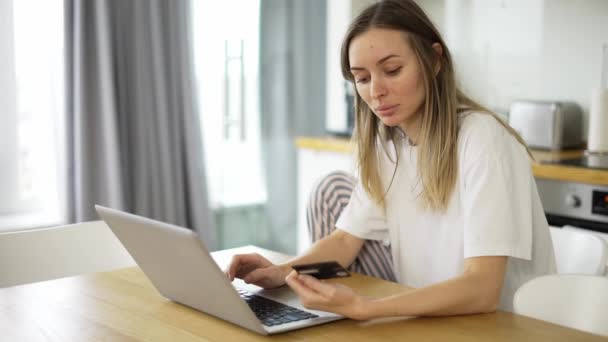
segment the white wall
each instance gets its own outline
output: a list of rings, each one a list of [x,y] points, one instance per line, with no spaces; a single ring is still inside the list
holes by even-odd
[[[460,82],[468,94],[493,109],[506,112],[511,102],[516,99],[553,100],[574,101],[584,109],[584,135],[586,139],[590,97],[592,88],[599,87],[602,45],[608,42],[608,1],[604,0],[417,0],[439,27],[454,57]]]

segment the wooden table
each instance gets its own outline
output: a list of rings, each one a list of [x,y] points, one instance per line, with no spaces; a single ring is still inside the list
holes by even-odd
[[[260,341],[264,340],[283,341],[323,340],[352,342],[373,340],[446,341],[607,341],[604,338],[510,313],[500,312],[489,314],[436,318],[423,318],[359,322],[351,320],[345,320],[268,337],[262,336],[173,302],[161,297],[143,273],[137,267],[103,273],[89,274],[8,288],[0,289],[0,341],[182,341]],[[361,293],[369,295],[389,294],[399,290],[400,285],[360,275],[339,281],[355,288]],[[222,268],[227,264],[234,253],[259,252],[274,261],[284,260],[287,256],[250,246],[212,253]]]

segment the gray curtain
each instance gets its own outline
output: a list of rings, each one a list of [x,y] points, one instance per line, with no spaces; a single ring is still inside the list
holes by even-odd
[[[97,219],[93,206],[97,203],[198,230],[211,249],[216,247],[215,229],[208,204],[202,140],[194,87],[190,33],[189,0],[66,0],[66,22],[68,155],[69,169],[70,219],[74,222]]]
[[[292,253],[296,252],[297,200],[297,160],[295,140],[298,136],[318,136],[324,134],[325,106],[325,88],[326,0],[261,0],[261,35],[260,39],[262,147],[263,151],[268,197],[267,209],[274,240],[271,244],[276,249]]]

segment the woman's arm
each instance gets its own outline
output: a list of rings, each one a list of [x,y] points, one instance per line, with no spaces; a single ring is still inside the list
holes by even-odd
[[[364,240],[337,228],[335,231],[328,236],[315,242],[304,254],[294,258],[279,266],[287,271],[285,275],[292,271],[291,265],[313,263],[327,261],[336,261],[344,267],[348,267],[354,261],[360,250],[364,242]]]
[[[284,285],[286,276],[292,271],[291,265],[327,261],[338,261],[342,266],[346,267],[352,263],[356,257],[365,241],[344,231],[338,229],[328,236],[316,242],[306,253],[283,264],[275,265],[267,259],[256,253],[235,255],[225,272],[229,280],[233,281],[235,277],[243,279],[247,283],[251,283],[266,288],[272,288]]]
[[[367,319],[396,316],[436,316],[494,312],[498,306],[506,268],[507,257],[501,256],[485,256],[466,259],[464,263],[464,272],[458,277],[419,289],[411,289],[395,295],[374,299],[367,299],[357,295],[350,289],[344,286],[321,282],[311,277],[297,275],[293,273],[288,276],[287,282],[300,296],[305,307],[309,308],[335,312],[354,319]]]
[[[506,268],[507,257],[501,256],[486,256],[466,259],[464,263],[464,272],[458,277],[429,286],[388,297],[372,300],[366,303],[364,310],[371,317],[402,316],[435,316],[494,312],[498,306]]]

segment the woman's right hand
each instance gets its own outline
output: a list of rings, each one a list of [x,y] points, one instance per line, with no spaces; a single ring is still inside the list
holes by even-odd
[[[284,285],[286,276],[292,271],[291,267],[284,265],[275,265],[264,257],[256,253],[250,254],[240,254],[233,256],[232,260],[228,268],[225,272],[230,281],[233,281],[235,277],[242,279],[247,283],[256,285],[267,289],[274,288]]]

